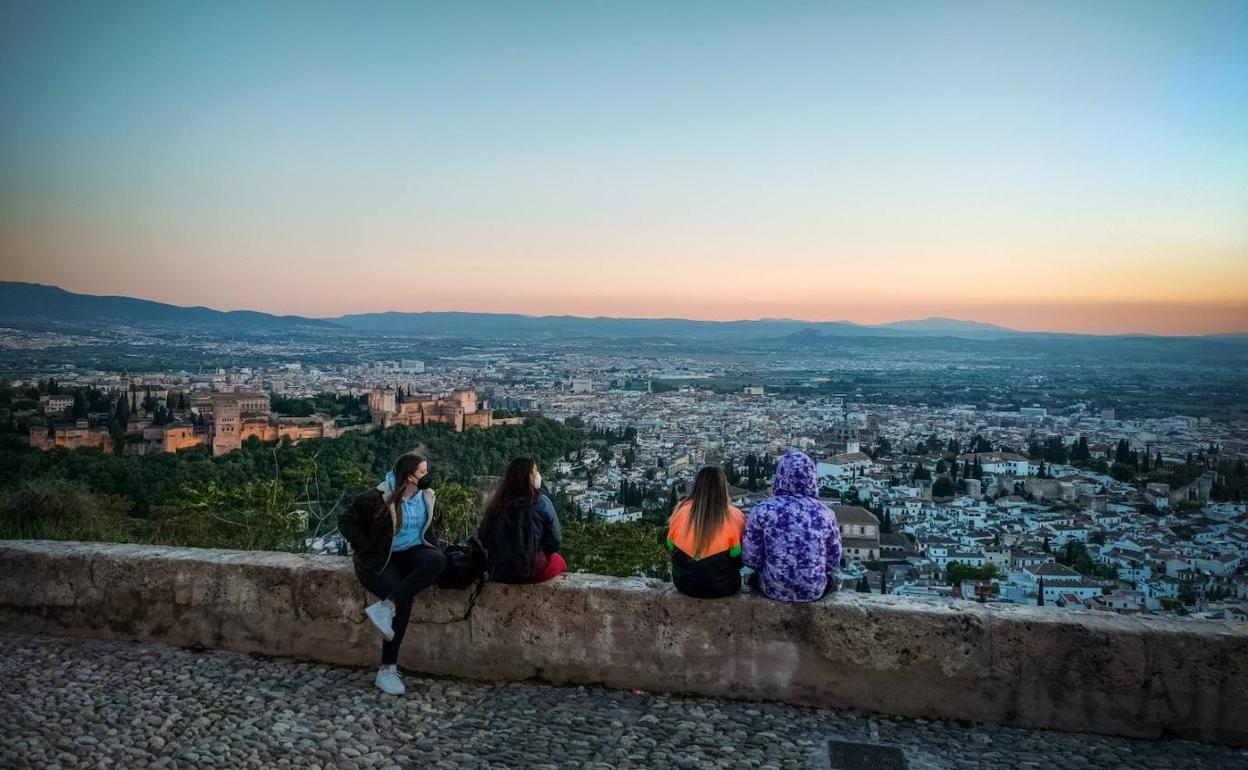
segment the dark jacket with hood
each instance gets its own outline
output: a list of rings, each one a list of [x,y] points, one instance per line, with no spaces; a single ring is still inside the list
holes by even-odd
[[[479,533],[481,544],[486,552],[490,577],[493,581],[507,583],[528,583],[545,568],[549,557],[561,549],[561,526],[555,509],[548,496],[539,493],[530,504],[514,503],[508,507],[507,514],[497,530],[488,531],[483,527]]]
[[[355,569],[373,574],[381,572],[389,561],[395,532],[400,531],[402,524],[402,506],[387,507],[384,500],[394,491],[393,474],[389,474],[375,489],[358,496],[350,507],[338,516],[338,529],[346,541],[351,545]],[[432,489],[421,490],[427,513],[427,517],[422,539],[425,543],[434,518],[436,495]]]

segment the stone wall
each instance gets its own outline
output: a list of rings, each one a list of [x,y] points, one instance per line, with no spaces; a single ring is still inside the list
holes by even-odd
[[[488,583],[469,622],[461,620],[467,592],[433,590],[418,601],[400,663],[414,671],[487,679],[584,683],[870,710],[903,715],[958,718],[1023,726],[1149,737],[1174,736],[1248,746],[1248,625],[1020,607],[931,602],[846,593],[809,605],[785,605],[748,594],[714,602],[686,598],[661,581],[568,574],[546,585],[517,587]],[[378,662],[378,636],[361,615],[366,600],[347,558],[105,544],[0,541],[0,629],[78,635],[246,651],[362,666]]]

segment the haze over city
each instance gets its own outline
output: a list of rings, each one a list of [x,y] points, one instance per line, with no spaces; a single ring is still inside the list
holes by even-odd
[[[778,317],[875,323],[938,315],[1051,332],[1198,334],[1248,330],[1248,5],[1216,3],[1056,3],[1030,8],[971,3],[898,7],[815,4],[776,9],[742,4],[457,6],[385,4],[364,16],[345,6],[128,3],[111,7],[52,3],[8,5],[0,30],[0,279],[54,284],[78,292],[134,296],[178,304],[319,316],[389,310],[445,310],[711,319]]]

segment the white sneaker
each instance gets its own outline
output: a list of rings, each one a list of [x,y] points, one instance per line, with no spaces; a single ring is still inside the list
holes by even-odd
[[[372,623],[380,632],[387,642],[394,638],[394,632],[392,626],[394,615],[394,609],[383,602],[377,602],[366,607],[365,612],[367,616]]]
[[[401,695],[405,694],[405,687],[397,672],[396,665],[384,665],[379,670],[375,682],[377,687],[387,694],[392,695]]]

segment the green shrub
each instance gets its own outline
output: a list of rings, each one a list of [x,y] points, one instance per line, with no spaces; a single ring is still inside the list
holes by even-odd
[[[477,533],[481,503],[479,494],[470,487],[454,482],[444,482],[435,486],[437,492],[433,538],[448,543],[464,543]]]
[[[14,489],[0,495],[0,537],[8,539],[45,539],[124,542],[132,539],[131,521],[129,517],[130,504],[118,496],[95,493],[84,483],[56,478],[25,480]]]
[[[252,481],[240,487],[223,488],[212,482],[185,486],[179,503],[159,509],[147,524],[143,539],[162,544],[194,547],[301,552],[305,550],[305,538],[309,530],[307,512],[296,509],[292,497],[285,487],[274,481]]]
[[[663,543],[664,528],[639,522],[609,524],[597,521],[572,520],[563,523],[563,553],[571,571],[626,577],[650,577],[668,579],[670,572],[670,557]]]

